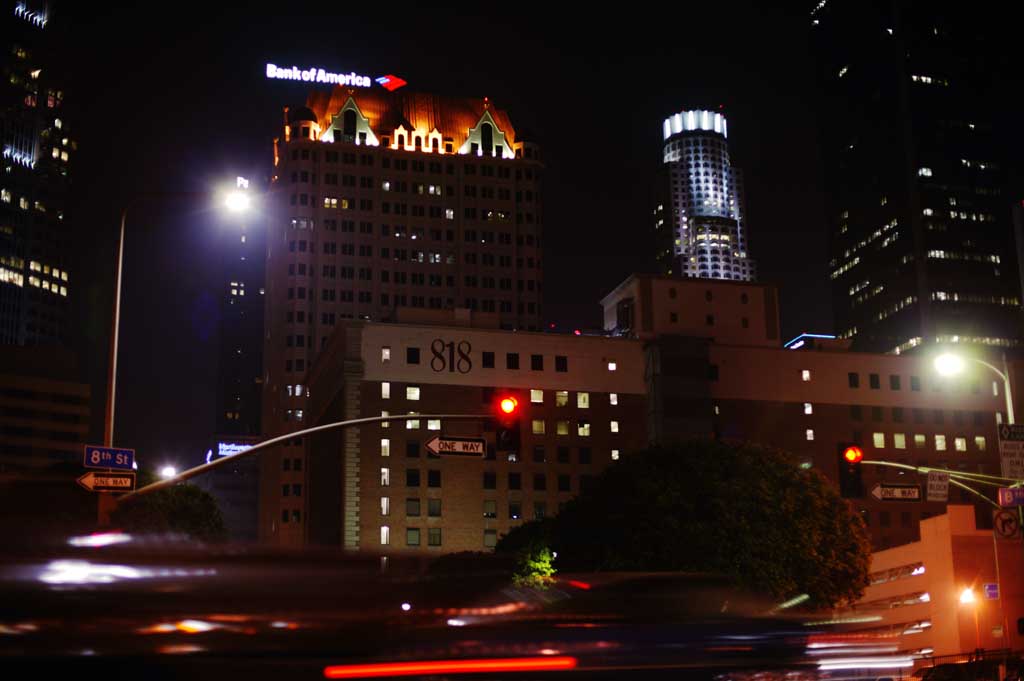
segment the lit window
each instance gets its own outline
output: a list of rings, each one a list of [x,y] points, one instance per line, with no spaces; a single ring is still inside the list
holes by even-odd
[[[445,215],[446,219],[451,220],[455,219],[454,218],[454,209],[448,207],[445,211]]]
[[[873,446],[876,448],[881,449],[885,447],[885,437],[884,433],[876,432],[873,435]]]
[[[589,393],[585,392],[577,392],[577,407],[581,409],[585,409],[589,408]]]
[[[590,423],[586,421],[580,421],[578,424],[578,435],[582,437],[590,437]]]
[[[812,429],[806,429],[805,434],[806,440],[811,441],[815,440],[814,439],[814,430]]]
[[[614,460],[619,460],[620,456],[620,450],[616,449],[612,449],[614,450],[611,450],[611,459]]]
[[[387,526],[380,526],[380,539],[381,545],[388,545],[390,542],[390,528]]]
[[[931,208],[924,208],[922,212],[924,216],[933,216],[935,211]]]
[[[986,451],[986,438],[983,436],[975,436],[974,440],[976,448],[980,451]]]
[[[613,433],[618,433],[619,431],[619,422],[614,420],[610,422],[610,431]]]
[[[381,486],[385,487],[390,485],[390,469],[387,467],[381,467],[380,471],[381,477]]]
[[[390,501],[389,497],[380,497],[380,507],[381,515],[384,516],[389,515],[390,509]]]
[[[441,419],[427,419],[427,430],[438,431],[441,429]]]
[[[406,391],[406,400],[417,401],[420,399],[420,390],[419,386],[407,386]]]
[[[810,370],[802,370],[801,375],[802,381],[807,382],[811,380],[811,374]]]
[[[936,451],[946,451],[947,448],[945,435],[935,435],[935,447]]]
[[[906,449],[906,435],[902,433],[895,433],[893,436],[894,447],[897,449]]]
[[[417,419],[410,419],[406,421],[406,429],[410,430],[415,429],[420,429],[420,421]],[[408,415],[416,415],[416,412],[408,412]]]
[[[926,436],[923,434],[914,434],[914,444],[915,448],[922,448],[926,447]]]
[[[955,451],[965,452],[967,449],[967,443],[965,437],[956,437],[954,440]]]
[[[609,361],[607,364],[608,371],[616,371],[617,369],[617,363],[613,361]]]
[[[556,422],[556,434],[561,436],[569,434],[569,422],[561,420]]]
[[[387,438],[381,438],[380,443],[381,447],[380,454],[382,457],[386,457],[390,456],[390,440]]]
[[[381,382],[381,399],[390,399],[390,382]]]
[[[532,434],[545,434],[545,420],[532,420]]]
[[[618,405],[618,398],[617,393],[610,393],[609,396],[609,401],[611,405]]]
[[[567,406],[568,402],[568,391],[556,391],[556,401],[555,405],[559,407]]]
[[[810,403],[804,403],[803,410],[804,408],[804,414],[807,415],[813,414],[813,405]]]
[[[918,170],[918,177],[932,177],[932,172],[931,168],[927,167],[920,167]]]
[[[391,350],[389,346],[385,346],[381,348],[381,362],[384,363],[389,362],[391,358]]]
[[[388,428],[389,426],[389,422],[387,421],[382,421],[380,425],[381,428]],[[381,412],[381,417],[385,417],[389,416],[389,411],[383,410]]]
[[[530,393],[531,397],[531,403],[543,403],[543,390],[539,390],[531,389]]]

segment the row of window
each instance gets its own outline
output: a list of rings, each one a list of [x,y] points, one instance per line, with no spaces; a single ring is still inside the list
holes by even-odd
[[[442,174],[442,163],[433,161],[413,160],[404,159],[381,155],[381,168],[393,168],[400,171],[408,171],[438,175]],[[464,163],[462,168],[465,175],[476,175],[478,169],[481,176],[511,179],[511,168],[503,163],[496,166],[486,164]],[[324,160],[328,163],[341,163],[354,166],[357,161],[357,155],[352,152],[341,152],[327,149],[324,153]],[[292,149],[291,160],[319,160],[319,150],[304,147]],[[534,171],[530,168],[524,169],[516,168],[515,179],[520,180],[524,178],[531,181],[534,177]],[[359,166],[374,167],[374,154],[362,153],[358,158]],[[456,175],[456,163],[445,163],[443,170],[446,175]]]
[[[959,391],[960,382],[945,383],[937,379],[931,383],[932,390],[936,392],[942,392],[945,385],[949,385],[953,392]],[[856,372],[848,372],[848,387],[857,389],[861,387],[860,373]],[[899,391],[902,387],[902,379],[900,375],[889,375],[888,385],[890,390]],[[870,389],[881,389],[881,376],[875,372],[868,375]],[[910,391],[919,392],[923,389],[920,377],[911,375],[910,380]],[[801,373],[801,381],[808,382],[812,380],[812,374],[811,370],[803,369]],[[976,380],[970,383],[971,392],[975,394],[980,393],[980,385]],[[998,385],[993,381],[993,395],[998,397]]]
[[[872,446],[877,449],[885,449],[887,445],[886,433],[875,431],[872,435]],[[892,449],[907,449],[907,435],[903,433],[893,433],[892,438]],[[937,433],[933,438],[935,451],[947,451],[948,447],[947,435]],[[968,451],[968,438],[964,436],[956,436],[952,437],[954,451],[963,452]],[[987,442],[985,436],[974,436],[973,441],[974,447],[977,452],[987,452]],[[922,449],[927,447],[928,437],[923,434],[913,434],[914,449]]]
[[[406,468],[405,473],[405,487],[410,488],[417,488],[422,486],[422,471],[417,468]],[[557,492],[572,492],[572,476],[568,474],[555,474]],[[482,489],[489,490],[497,490],[498,473],[491,471],[484,471],[482,475]],[[507,479],[507,490],[523,490],[523,474],[518,472],[509,472]],[[548,491],[547,483],[548,477],[546,473],[533,473],[531,490],[538,491]],[[436,469],[427,469],[427,488],[440,488],[442,484],[441,471]],[[380,467],[380,487],[392,487],[392,472],[390,467]],[[579,488],[581,492],[593,482],[593,475],[582,474],[578,476]],[[283,490],[283,496],[288,496],[290,489]],[[438,515],[440,515],[440,506],[438,506]],[[299,492],[296,496],[301,495],[301,486]]]
[[[946,412],[941,409],[928,410],[921,408],[911,408],[910,412],[914,423],[923,424],[929,420],[927,417],[930,410],[932,423],[943,425],[946,421]],[[964,425],[967,421],[967,415],[970,414],[973,425],[982,428],[991,416],[983,412],[966,412],[954,409],[951,413],[951,422],[955,425]],[[891,419],[894,423],[904,423],[908,411],[902,407],[892,407],[890,411]],[[860,421],[864,419],[864,412],[867,408],[860,405],[849,405],[851,420]],[[877,422],[883,421],[884,409],[876,406],[870,408],[871,420]],[[805,414],[813,413],[807,409],[813,409],[810,403],[805,403]]]

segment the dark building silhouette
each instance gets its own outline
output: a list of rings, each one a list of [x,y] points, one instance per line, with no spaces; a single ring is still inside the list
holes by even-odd
[[[822,138],[831,251],[830,268],[838,336],[852,340],[855,349],[901,353],[922,345],[959,343],[992,348],[1017,347],[1021,339],[1021,292],[1012,227],[1003,139],[990,106],[1000,85],[1002,63],[996,51],[1007,47],[986,37],[991,16],[969,5],[917,2],[853,2],[830,0],[817,3],[810,15],[820,74]]]

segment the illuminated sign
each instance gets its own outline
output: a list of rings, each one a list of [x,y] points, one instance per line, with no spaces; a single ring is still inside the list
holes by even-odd
[[[393,91],[407,84],[407,82],[396,76],[389,74],[375,79],[378,84],[379,84],[389,91]]]
[[[297,81],[368,87],[372,86],[372,81],[370,77],[357,74],[353,72],[347,74],[328,72],[321,68],[300,69],[294,66],[289,68],[279,67],[271,63],[266,63],[266,77],[270,79],[292,80]]]
[[[15,7],[14,11],[15,15],[41,28],[44,28],[48,20],[46,14],[30,10],[28,8],[24,2],[18,2]]]
[[[218,446],[217,455],[221,457],[235,455],[253,447],[251,444],[224,442],[218,442]]]
[[[4,147],[3,154],[3,158],[11,160],[19,164],[29,168],[35,168],[35,160],[33,159],[31,154],[24,153],[16,150],[9,145]]]

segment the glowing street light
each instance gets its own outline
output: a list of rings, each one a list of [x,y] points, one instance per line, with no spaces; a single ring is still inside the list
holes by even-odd
[[[248,211],[251,205],[251,199],[246,191],[237,189],[227,193],[224,200],[224,204],[228,211],[235,213],[240,213]]]
[[[936,372],[943,376],[952,376],[962,373],[966,367],[966,359],[982,365],[994,372],[1003,380],[1006,405],[1007,419],[1008,424],[1014,424],[1015,422],[1009,373],[1004,353],[1003,358],[1003,371],[986,361],[975,357],[965,357],[952,353],[946,352],[934,357],[933,364]]]
[[[177,475],[177,471],[175,467],[170,465],[168,465],[161,468],[159,472],[161,477],[164,479],[172,478]]]
[[[963,590],[960,595],[959,600],[960,604],[968,604],[976,602],[976,597],[972,589],[969,587]]]
[[[944,353],[935,357],[934,366],[937,372],[943,376],[952,376],[962,373],[965,367],[965,363],[960,356],[950,353]]]

